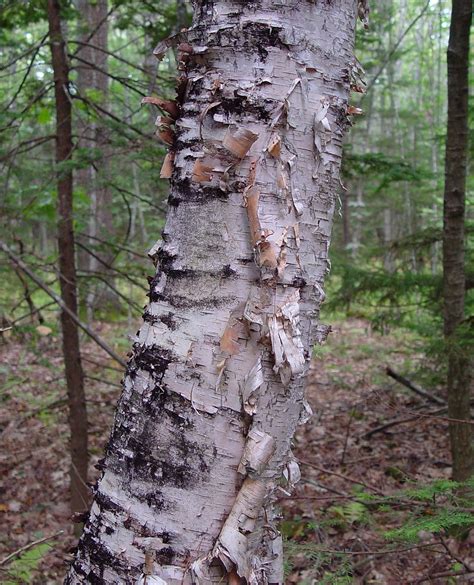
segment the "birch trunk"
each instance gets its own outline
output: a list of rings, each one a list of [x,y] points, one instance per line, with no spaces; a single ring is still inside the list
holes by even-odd
[[[295,427],[308,417],[302,389],[314,342],[323,340],[328,330],[318,322],[319,307],[324,297],[323,284],[328,268],[328,246],[339,180],[342,140],[347,123],[347,109],[357,2],[353,0],[335,0],[331,2],[202,0],[195,3],[195,22],[178,48],[182,64],[178,90],[180,101],[170,159],[174,157],[168,215],[161,241],[149,253],[158,263],[143,324],[137,335],[93,507],[66,583],[283,583],[281,541],[273,501],[299,479],[299,470],[290,450]],[[161,125],[161,136],[170,132]]]

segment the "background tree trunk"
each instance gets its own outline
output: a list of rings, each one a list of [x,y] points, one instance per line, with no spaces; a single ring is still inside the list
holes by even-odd
[[[470,421],[471,367],[469,352],[459,340],[460,326],[464,318],[465,286],[465,200],[467,165],[468,127],[468,90],[469,40],[472,17],[472,3],[468,0],[453,0],[449,43],[447,56],[448,66],[448,113],[445,170],[443,250],[444,296],[444,328],[448,357],[448,412],[451,419]],[[474,459],[472,426],[467,423],[451,421],[450,426],[451,449],[453,464],[453,479],[460,481],[468,479],[474,473]]]
[[[61,297],[68,308],[76,315],[77,311],[75,253],[73,225],[73,182],[72,171],[63,164],[70,161],[72,152],[71,99],[68,93],[69,77],[65,43],[61,28],[60,6],[58,0],[48,0],[48,11],[49,33],[55,84],[56,122],[56,161],[58,165],[57,177],[58,207],[58,242]],[[87,436],[87,418],[84,388],[84,378],[81,360],[77,323],[63,310],[61,316],[63,352],[68,395],[71,457],[70,475],[71,479],[71,508],[73,512],[82,512],[88,509],[87,469],[88,465]]]
[[[110,251],[96,250],[98,236],[105,241],[112,236],[113,230],[112,205],[112,195],[108,183],[109,134],[105,122],[98,119],[91,105],[91,114],[82,112],[78,117],[77,122],[80,148],[87,149],[89,157],[95,152],[100,153],[100,158],[93,157],[90,165],[78,171],[78,182],[90,198],[90,211],[87,221],[86,233],[90,236],[85,243],[88,248],[94,250],[94,256],[81,249],[82,267],[92,275],[98,273],[106,273],[109,281],[113,280],[113,272],[106,267],[113,261],[113,255]],[[98,0],[94,2],[87,0],[79,0],[77,5],[82,18],[82,26],[81,43],[78,52],[78,89],[81,97],[92,102],[99,102],[101,108],[107,109],[109,80],[108,73],[108,0]],[[89,283],[86,299],[89,321],[93,316],[93,309],[100,305],[119,304],[118,299],[111,288],[92,278]]]
[[[335,0],[329,4],[289,0],[283,4],[265,0],[257,4],[220,0],[195,2],[195,20],[185,43],[178,46],[182,70],[177,94],[184,97],[175,126],[174,161],[168,214],[161,244],[150,252],[160,266],[150,285],[150,299],[129,365],[105,462],[105,470],[67,583],[93,582],[208,583],[283,583],[282,547],[273,502],[282,488],[282,474],[288,490],[300,475],[289,446],[297,424],[306,420],[308,407],[303,400],[303,385],[313,343],[326,337],[327,327],[318,324],[319,307],[324,297],[323,284],[328,268],[328,250],[339,177],[343,133],[347,124],[347,109],[356,7],[355,0]]]

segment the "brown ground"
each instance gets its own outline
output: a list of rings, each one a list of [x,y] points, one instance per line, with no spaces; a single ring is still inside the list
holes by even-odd
[[[427,516],[436,514],[436,502],[431,506],[407,506],[405,496],[396,504],[382,508],[377,504],[364,505],[353,500],[358,489],[380,498],[411,486],[414,480],[426,481],[450,477],[446,420],[423,418],[393,427],[368,439],[363,435],[382,421],[408,417],[424,404],[422,400],[385,376],[384,367],[387,363],[400,372],[415,372],[422,364],[423,357],[411,339],[398,331],[383,337],[370,331],[364,322],[351,320],[337,327],[313,364],[307,395],[314,412],[312,420],[298,431],[294,451],[301,461],[302,478],[291,501],[282,493],[284,513],[283,531],[287,538],[287,583],[340,585],[352,583],[390,585],[424,583],[445,584],[474,582],[474,575],[455,575],[474,568],[474,529],[461,544],[450,537],[421,532],[419,542],[410,544],[387,541],[383,531],[405,524],[417,511]],[[74,541],[66,502],[68,473],[66,407],[60,400],[65,394],[58,340],[52,334],[44,336],[30,333],[22,339],[9,338],[1,344],[0,389],[0,472],[2,479],[0,494],[0,521],[3,529],[0,539],[0,583],[60,584]],[[116,367],[91,344],[85,343],[86,360],[88,383],[92,465],[99,458],[111,424],[114,404],[118,396],[121,373],[102,366]],[[34,541],[63,530],[62,534],[44,545],[32,549],[19,561],[2,562],[8,554]],[[109,326],[97,326],[101,335],[111,340],[114,332]],[[425,404],[422,412],[434,410]],[[391,554],[373,554],[389,549]]]

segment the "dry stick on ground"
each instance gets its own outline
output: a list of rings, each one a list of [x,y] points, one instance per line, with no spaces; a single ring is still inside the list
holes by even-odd
[[[0,566],[3,566],[13,559],[35,546],[43,543],[57,538],[65,532],[61,530],[54,534],[31,542],[10,554],[6,557],[0,561]]]
[[[330,549],[321,549],[314,547],[314,549],[321,553],[337,555],[360,556],[383,556],[391,554],[397,554],[417,549],[430,548],[434,546],[439,546],[440,542],[433,542],[424,544],[416,545],[399,549],[391,549],[376,551],[366,550],[368,551],[353,551]],[[445,551],[433,551],[441,553]]]
[[[420,579],[410,582],[416,585],[434,579],[454,577],[467,575],[474,574],[474,571],[455,571],[451,572],[447,571],[449,572],[444,572],[427,575],[420,580]]]
[[[453,553],[449,546],[440,534],[439,536],[440,542],[447,552],[452,559],[460,564],[465,568],[467,572],[473,572],[473,568],[466,562],[461,558]]]
[[[421,418],[429,418],[447,422],[456,422],[474,426],[474,422],[460,419],[454,419],[447,417],[441,417],[436,415],[447,411],[447,405],[443,408],[427,413],[417,413],[409,417],[401,419],[394,419],[361,435],[360,438],[364,438],[367,439],[371,437],[375,434],[397,425],[415,421]]]
[[[17,265],[22,271],[26,274],[57,303],[60,308],[67,313],[86,334],[90,337],[107,353],[117,362],[124,367],[126,367],[126,362],[107,344],[85,324],[81,321],[79,319],[76,314],[69,310],[60,297],[35,274],[33,273],[25,263],[12,252],[4,242],[0,240],[0,247]]]
[[[335,476],[350,482],[356,484],[360,485],[373,492],[383,496],[383,492],[373,487],[362,481],[353,478],[346,475],[325,469],[305,460],[299,459],[299,462],[304,465],[308,466],[316,470],[326,474]]]
[[[388,366],[386,368],[386,374],[400,383],[411,390],[418,395],[432,402],[441,406],[445,405],[446,401],[428,392],[401,375],[396,372]]]

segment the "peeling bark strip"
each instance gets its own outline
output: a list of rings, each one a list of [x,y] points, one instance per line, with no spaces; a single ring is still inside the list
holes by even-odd
[[[297,424],[307,419],[309,408],[303,399],[303,384],[312,344],[328,331],[318,322],[336,194],[338,190],[342,140],[347,123],[349,83],[357,0],[339,0],[312,2],[299,0],[247,2],[228,0],[197,1],[193,28],[176,38],[181,61],[173,155],[168,216],[161,243],[149,252],[159,267],[150,284],[150,302],[130,360],[113,431],[91,514],[66,583],[143,583],[194,584],[222,583],[283,584],[282,545],[273,504],[281,489],[290,489],[300,475],[289,446]],[[166,42],[155,51],[159,56],[173,41]]]

